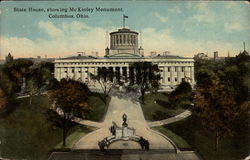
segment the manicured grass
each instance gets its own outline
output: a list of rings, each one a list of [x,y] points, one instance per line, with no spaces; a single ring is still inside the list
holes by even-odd
[[[185,119],[181,121],[164,126],[165,129],[170,130],[175,134],[179,135],[183,139],[199,153],[204,160],[237,160],[245,158],[248,154],[249,150],[249,130],[247,124],[249,123],[240,123],[236,126],[238,127],[234,136],[232,137],[225,137],[220,139],[219,150],[215,152],[215,140],[214,135],[208,132],[202,127],[198,118],[194,116]],[[165,133],[170,138],[175,142],[176,142],[177,146],[180,144],[179,137],[173,136],[169,133]]]
[[[143,114],[144,112],[145,119],[151,121],[160,120],[174,116],[178,114],[179,114],[184,111],[184,109],[179,107],[180,108],[171,109],[167,106],[160,105],[155,102],[157,100],[159,100],[163,101],[168,102],[168,100],[167,93],[163,92],[159,92],[161,93],[154,93],[146,94],[145,97],[145,102],[142,106]]]
[[[81,125],[78,125],[71,129],[71,130],[66,139],[66,146],[63,146],[63,142],[62,141],[54,147],[55,149],[68,148],[72,148],[77,141],[82,137],[86,135],[88,133],[93,130],[95,130],[95,128],[91,127],[86,128],[88,127],[86,127]]]
[[[110,99],[110,97],[108,97],[106,104],[101,100],[100,96],[104,97],[103,96],[105,95],[97,93],[93,93],[92,96],[89,97],[88,102],[89,105],[91,110],[86,115],[85,119],[91,120],[94,121],[99,121],[99,122],[103,120],[105,115],[107,111],[108,106]]]
[[[46,95],[38,96],[33,98],[33,102],[30,106],[29,102],[29,98],[17,99],[11,112],[7,114],[1,114],[0,121],[0,138],[1,142],[0,147],[0,157],[8,158],[13,159],[35,159],[33,160],[42,159],[47,159],[50,150],[56,148],[60,148],[62,143],[62,129],[54,126],[54,124],[46,119],[46,113],[47,109],[51,105]],[[79,138],[85,134],[90,132],[94,128],[87,128],[83,126],[77,125],[70,129],[66,140],[67,144],[66,148],[67,147],[72,147]],[[91,97],[91,104],[94,100],[96,102],[93,108],[94,111],[99,110],[102,106],[99,105],[101,100],[95,97]],[[103,115],[105,111],[99,111],[96,117],[100,119]],[[99,107],[98,110],[94,107]]]
[[[170,138],[177,146],[180,150],[192,150],[192,146],[191,146],[181,137],[170,130],[164,127],[156,127],[152,128],[160,132]]]

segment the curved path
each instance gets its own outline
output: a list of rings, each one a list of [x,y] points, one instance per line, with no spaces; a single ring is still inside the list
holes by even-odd
[[[160,126],[176,122],[188,117],[192,114],[192,112],[188,110],[183,111],[185,112],[180,113],[180,114],[170,118],[158,121],[156,121],[148,122],[149,127],[153,127]]]
[[[185,110],[185,111],[177,115],[176,116],[161,120],[157,121],[147,121],[148,126],[151,127],[155,127],[164,125],[172,123],[179,121],[188,117],[192,114],[192,112],[188,110]],[[76,119],[75,120],[76,122],[80,124],[94,127],[99,128],[101,128],[103,126],[103,122],[97,122],[88,120]]]
[[[150,149],[175,149],[171,142],[156,132],[151,130],[145,120],[140,104],[137,102],[132,102],[131,100],[127,99],[122,99],[115,96],[114,95],[111,99],[107,113],[104,122],[99,124],[100,129],[97,130],[90,133],[83,137],[75,144],[73,148],[78,149],[97,149],[99,148],[98,143],[98,141],[100,141],[104,138],[111,135],[109,131],[109,127],[112,125],[112,121],[116,122],[119,126],[122,124],[122,116],[125,112],[126,113],[128,117],[127,122],[129,127],[132,127],[136,129],[136,134],[140,136],[142,136],[150,142]],[[128,145],[130,149],[137,149],[139,145],[132,145]],[[125,146],[120,146],[123,147]]]

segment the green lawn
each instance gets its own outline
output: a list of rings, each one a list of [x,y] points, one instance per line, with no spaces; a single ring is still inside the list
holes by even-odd
[[[186,144],[190,145],[190,148],[194,148],[201,156],[205,160],[237,160],[242,159],[248,155],[249,149],[249,131],[247,123],[239,123],[237,130],[237,132],[234,137],[229,137],[221,138],[218,151],[215,151],[215,139],[213,135],[205,130],[201,125],[199,120],[194,116],[185,119],[181,121],[164,126],[159,128],[157,127],[158,130],[167,136],[176,143],[176,145],[182,149],[186,150]]]
[[[165,102],[169,102],[168,101],[167,93],[165,92],[161,92],[159,93],[154,93],[146,94],[145,97],[145,102],[146,103],[142,104],[142,109],[146,120],[152,121],[159,120],[160,120],[174,116],[178,114],[179,114],[184,111],[184,109],[179,107],[180,108],[171,109],[166,105],[160,105],[154,102],[157,100],[160,100]]]
[[[110,99],[110,97],[108,97],[106,105],[100,98],[101,95],[102,97],[105,95],[97,93],[93,93],[93,95],[89,97],[88,102],[89,105],[91,109],[91,111],[87,114],[85,119],[91,120],[94,121],[103,121],[104,115],[106,114],[108,106]]]
[[[156,127],[152,128],[160,132],[170,138],[177,146],[180,150],[192,150],[192,146],[191,146],[181,137],[165,127],[159,126],[161,127]]]
[[[46,115],[47,108],[51,105],[46,95],[42,96],[38,96],[34,97],[32,105],[29,105],[29,98],[17,99],[15,103],[15,109],[10,113],[5,115],[1,113],[0,124],[0,138],[1,142],[0,147],[0,157],[15,159],[46,159],[50,150],[56,148],[60,148],[62,143],[62,129],[54,126],[51,122],[46,119]],[[69,131],[67,139],[67,147],[71,147],[79,138],[85,134],[90,132],[94,128],[88,128],[84,126],[76,125]],[[90,103],[94,102],[92,108],[93,106],[93,111],[97,111],[96,116],[92,116],[92,119],[100,120],[106,112],[105,105],[97,105],[102,103],[100,99],[95,97],[90,97]]]

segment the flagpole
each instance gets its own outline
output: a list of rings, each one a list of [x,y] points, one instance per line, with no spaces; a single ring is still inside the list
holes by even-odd
[[[123,28],[125,28],[125,17],[123,13]]]

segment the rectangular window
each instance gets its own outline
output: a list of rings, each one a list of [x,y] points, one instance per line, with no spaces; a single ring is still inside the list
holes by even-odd
[[[168,72],[170,72],[170,67],[168,67]]]
[[[175,82],[177,82],[177,77],[175,77]]]
[[[170,82],[170,77],[168,77],[168,82]]]
[[[185,68],[183,67],[182,67],[182,71],[183,73]]]

